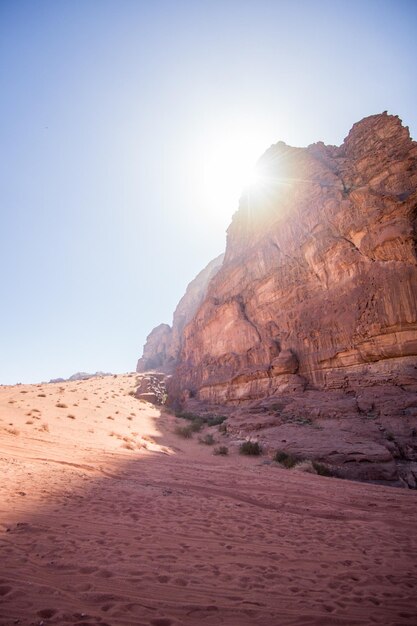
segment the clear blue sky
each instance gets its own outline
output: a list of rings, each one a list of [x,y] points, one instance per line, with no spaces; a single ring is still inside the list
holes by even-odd
[[[171,321],[172,313],[188,282],[225,246],[225,230],[238,203],[239,189],[232,185],[233,161],[243,156],[253,163],[269,145],[279,140],[301,146],[320,140],[339,145],[355,120],[385,110],[399,115],[417,137],[417,2],[401,0],[292,1],[80,0],[0,0],[0,248],[1,288],[0,329],[0,383],[35,382],[84,370],[133,371],[147,334],[157,324]]]

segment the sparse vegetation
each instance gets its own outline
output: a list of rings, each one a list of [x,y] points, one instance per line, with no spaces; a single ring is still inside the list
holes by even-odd
[[[262,454],[262,448],[259,443],[260,442],[245,441],[240,445],[239,449],[239,453],[243,455],[254,456],[258,456]]]
[[[194,432],[190,424],[189,426],[185,426],[183,427],[177,426],[175,429],[175,434],[186,439],[188,439],[192,438],[193,432]]]
[[[49,432],[49,427],[48,423],[45,422],[40,425],[39,430],[40,430],[44,432]]]
[[[189,426],[192,432],[200,432],[204,424],[203,420],[202,420],[198,418],[191,422],[190,426]]]
[[[228,455],[229,451],[227,446],[222,445],[215,448],[214,447],[213,454],[216,455],[220,455],[224,456]]]
[[[210,427],[222,424],[227,418],[226,416],[218,415],[210,415],[212,414],[204,415],[200,415],[185,411],[176,411],[175,416],[193,422],[199,422],[203,425],[206,425]]]
[[[201,444],[210,445],[208,446],[214,445],[215,441],[215,440],[212,434],[210,432],[203,437],[201,437],[200,436],[199,441]]]
[[[276,462],[288,469],[293,468],[296,464],[303,460],[289,453],[282,451],[277,451],[273,459]]]
[[[316,474],[317,472],[311,460],[306,459],[296,463],[294,467],[292,469],[303,472],[307,473]]]
[[[207,418],[206,422],[208,426],[219,426],[224,423],[227,418],[226,416],[219,415],[215,415]]]
[[[325,476],[332,476],[332,473],[329,468],[325,465],[321,463],[316,461],[312,461],[312,464],[318,475]]]

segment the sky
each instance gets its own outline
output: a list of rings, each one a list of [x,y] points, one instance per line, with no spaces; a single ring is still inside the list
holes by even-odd
[[[31,0],[0,0],[0,262],[2,302],[0,308],[0,384],[37,382],[82,371],[133,372],[147,335],[159,322],[171,323],[173,312],[188,283],[213,258],[224,250],[227,228],[251,168],[270,145],[280,140],[299,147],[318,141],[339,145],[353,124],[365,116],[385,111],[398,115],[417,138],[417,2],[402,0],[206,0]]]

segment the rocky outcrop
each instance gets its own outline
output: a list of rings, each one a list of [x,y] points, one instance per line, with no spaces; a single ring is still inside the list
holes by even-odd
[[[182,346],[183,328],[190,322],[198,308],[205,298],[209,283],[218,271],[223,261],[224,255],[223,253],[209,263],[188,286],[185,294],[178,304],[174,313],[172,328],[167,324],[162,324],[153,329],[147,338],[142,357],[138,360],[136,371],[143,372],[156,369],[165,372],[171,372],[177,363],[179,353]]]
[[[368,477],[381,475],[396,475],[394,459],[417,459],[417,447],[414,432],[417,421],[417,146],[399,119],[385,113],[369,117],[355,124],[340,148],[317,143],[305,148],[293,148],[281,142],[272,146],[259,161],[262,182],[245,191],[229,228],[224,263],[211,281],[204,298],[176,344],[177,365],[169,385],[170,402],[228,406],[234,414],[235,427],[251,405],[252,422],[266,410],[265,401],[272,398],[285,401],[268,437],[288,447],[306,446],[305,435],[280,435],[288,430],[288,419],[307,418],[328,433],[309,437],[315,455],[322,450],[324,456],[345,459],[348,474]],[[374,468],[361,473],[359,457]],[[349,456],[346,446],[358,455]]]
[[[165,403],[166,399],[165,374],[154,372],[152,373],[145,374],[137,380],[138,385],[135,392],[135,398],[157,405],[161,405]]]
[[[113,374],[106,372],[98,371],[94,373],[78,372],[72,375],[68,379],[60,378],[50,379],[49,383],[71,382],[76,381],[87,380],[91,378],[109,376]]]
[[[136,371],[140,373],[151,370],[158,369],[161,371],[169,371],[174,364],[170,362],[169,355],[169,347],[171,342],[172,330],[168,324],[161,324],[153,329],[147,337],[146,344],[144,345],[142,357],[138,361]]]

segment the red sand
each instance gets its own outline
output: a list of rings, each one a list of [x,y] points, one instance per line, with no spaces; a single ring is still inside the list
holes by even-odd
[[[0,624],[101,626],[248,625],[289,626],[378,624],[385,625],[417,624],[417,536],[416,531],[417,493],[409,491],[324,478],[263,464],[262,459],[246,459],[233,451],[229,457],[212,456],[212,448],[179,437],[172,432],[178,420],[128,395],[137,377],[128,375],[71,383],[0,387],[1,538]]]

